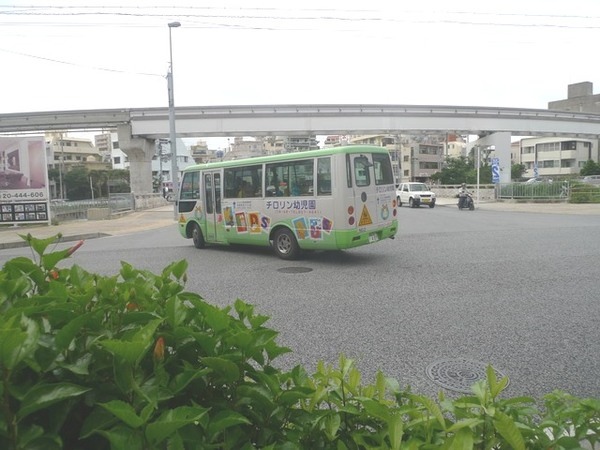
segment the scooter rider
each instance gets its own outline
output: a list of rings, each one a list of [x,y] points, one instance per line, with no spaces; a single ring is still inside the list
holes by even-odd
[[[458,194],[459,198],[459,202],[458,206],[459,208],[463,208],[467,197],[469,193],[465,183],[462,183],[460,188],[459,189]]]

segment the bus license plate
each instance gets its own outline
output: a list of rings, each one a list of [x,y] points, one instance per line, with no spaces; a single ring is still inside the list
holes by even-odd
[[[375,233],[371,233],[369,236],[369,243],[373,243],[378,241],[379,239],[377,234]]]

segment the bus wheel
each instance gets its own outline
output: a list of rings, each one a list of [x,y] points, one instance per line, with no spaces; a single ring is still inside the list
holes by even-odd
[[[203,237],[202,232],[199,225],[195,222],[192,226],[192,239],[195,247],[199,249],[204,248],[205,246],[205,241]]]
[[[274,232],[273,247],[276,255],[285,260],[291,260],[296,259],[299,255],[300,249],[296,239],[292,232],[286,228],[280,228]]]

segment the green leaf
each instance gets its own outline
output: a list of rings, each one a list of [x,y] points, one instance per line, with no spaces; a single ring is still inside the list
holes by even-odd
[[[223,311],[216,307],[208,304],[204,302],[195,302],[196,306],[199,306],[202,314],[204,318],[210,327],[216,331],[221,331],[226,330],[229,326],[231,318],[227,312]]]
[[[400,450],[402,444],[402,440],[404,432],[404,424],[402,416],[399,414],[391,414],[388,420],[388,433],[390,441],[391,448],[394,450]]]
[[[109,402],[104,403],[100,403],[100,406],[104,408],[115,416],[127,425],[132,428],[138,428],[143,425],[143,421],[136,413],[132,406],[122,401],[118,400],[114,400]]]
[[[23,360],[33,354],[39,344],[40,331],[36,322],[24,316],[20,318],[15,315],[4,323],[0,323],[0,366],[12,370]]]
[[[514,450],[525,450],[525,445],[523,437],[515,422],[507,415],[499,411],[496,411],[493,422],[496,430],[507,442]]]
[[[86,313],[76,317],[57,331],[55,340],[58,351],[62,351],[67,348],[75,337],[88,322],[90,319],[102,314],[103,314],[102,311]]]
[[[498,383],[495,371],[491,365],[488,365],[486,370],[487,374],[487,379],[489,386],[492,399],[494,399],[505,389],[509,382],[508,376],[502,377]]]
[[[272,410],[274,407],[272,395],[268,389],[265,386],[257,384],[243,384],[238,387],[236,391],[239,398],[246,402],[252,403],[254,409],[259,408],[262,410]]]
[[[446,432],[451,433],[455,432],[463,428],[473,428],[483,423],[485,421],[480,418],[470,418],[468,419],[463,419],[458,421],[449,427],[447,428]]]
[[[217,357],[205,357],[201,359],[201,363],[213,370],[214,373],[226,383],[231,382],[238,380],[240,376],[240,372],[238,366],[232,362],[226,359]]]
[[[109,441],[111,450],[126,450],[141,449],[145,448],[144,445],[141,434],[134,432],[129,428],[124,426],[117,426],[112,428],[108,431],[104,430],[99,430],[97,433],[104,437]]]
[[[116,340],[118,339],[100,341],[100,344],[116,356],[128,363],[134,365],[139,363],[148,349],[155,344],[153,337],[156,330],[162,321],[162,319],[156,319],[148,323],[134,334],[130,341]]]
[[[28,391],[24,397],[17,415],[20,420],[34,412],[46,408],[51,405],[65,400],[71,398],[79,396],[91,390],[92,389],[68,383],[59,383],[55,384],[41,384],[37,385]]]
[[[180,261],[172,263],[167,267],[173,274],[177,279],[181,279],[182,277],[185,273],[188,267],[188,264],[186,260],[180,260]]]
[[[340,414],[331,412],[324,419],[324,431],[326,436],[330,441],[334,441],[340,426],[341,422]]]
[[[105,429],[112,425],[117,423],[116,417],[103,408],[98,406],[97,406],[86,416],[80,431],[80,438],[84,439],[97,432],[100,430]]]
[[[451,447],[454,450],[472,450],[474,443],[473,435],[472,431],[468,428],[462,428],[457,431],[452,440]]]
[[[195,367],[193,367],[188,364],[184,364],[184,368],[174,377],[169,384],[169,388],[173,394],[177,394],[187,387],[192,381],[203,376],[210,371],[207,369],[203,369],[199,370]]]
[[[389,408],[385,405],[381,403],[371,399],[363,399],[361,402],[368,414],[372,416],[380,419],[386,421],[390,420],[390,412]]]
[[[137,361],[141,359],[152,344],[152,341],[146,342],[136,341],[138,342],[132,342],[117,340],[105,340],[100,342],[100,344],[117,357],[128,364],[135,365]]]
[[[169,410],[164,413],[154,422],[148,425],[145,433],[148,440],[155,445],[166,439],[179,429],[191,423],[196,423],[205,426],[207,421],[202,419],[207,413],[208,409],[199,407],[193,407],[184,406]]]
[[[42,267],[47,270],[55,268],[58,263],[63,260],[68,258],[68,249],[58,251],[42,255],[41,259],[42,263]]]
[[[187,310],[183,303],[177,296],[173,296],[167,300],[166,305],[166,316],[167,322],[171,327],[175,328],[181,324],[184,320],[186,316]]]
[[[43,239],[35,238],[30,234],[26,235],[18,235],[22,238],[27,242],[36,253],[40,256],[44,254],[48,246],[58,243],[60,241],[61,235],[59,234]]]
[[[227,410],[220,412],[210,419],[207,430],[208,436],[212,442],[220,433],[224,433],[227,428],[243,424],[251,424],[250,420],[244,416],[234,411]]]
[[[279,396],[279,403],[287,407],[291,407],[301,400],[305,400],[310,398],[314,392],[314,389],[308,388],[295,387],[295,388],[285,391]]]
[[[439,406],[431,399],[427,397],[411,394],[409,394],[409,398],[424,405],[427,410],[434,416],[444,430],[446,429],[446,423],[442,412]]]

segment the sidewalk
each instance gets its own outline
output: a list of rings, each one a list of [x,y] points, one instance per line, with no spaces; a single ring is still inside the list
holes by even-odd
[[[600,215],[600,203],[584,203],[580,204],[562,203],[519,202],[510,200],[504,200],[496,201],[485,201],[475,202],[475,210],[479,209],[483,210],[502,211],[554,214]],[[436,202],[436,206],[446,206],[457,207],[457,198],[438,198]]]
[[[103,237],[121,235],[170,226],[175,226],[176,222],[174,216],[174,206],[171,204],[157,208],[132,212],[112,219],[102,220],[87,220],[67,221],[58,225],[49,225],[27,224],[16,226],[9,226],[0,228],[0,249],[22,247],[27,245],[19,235],[26,235],[30,233],[37,238],[47,238],[62,232],[62,242]]]
[[[20,234],[26,235],[30,233],[37,238],[45,238],[61,233],[63,242],[128,234],[132,234],[137,232],[176,225],[174,215],[173,204],[157,208],[133,212],[113,219],[103,220],[88,220],[70,221],[55,225],[31,225],[13,226],[0,228],[0,249],[22,247],[27,245],[24,240],[20,238]],[[526,203],[507,201],[476,202],[475,210],[505,211],[554,214],[600,215],[600,204],[539,203]],[[440,207],[456,207],[457,200],[453,198],[438,198],[436,204]]]

